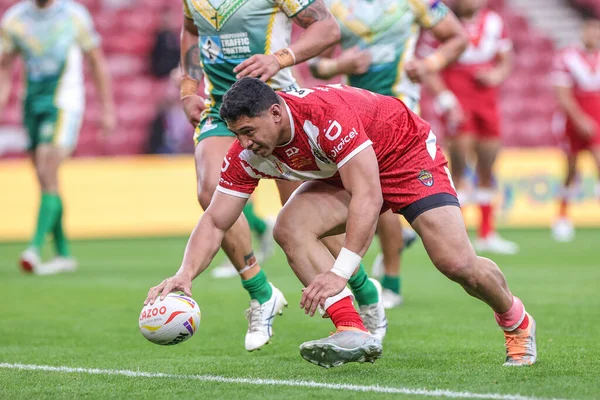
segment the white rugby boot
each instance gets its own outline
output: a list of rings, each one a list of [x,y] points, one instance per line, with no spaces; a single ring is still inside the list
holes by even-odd
[[[306,360],[316,365],[326,368],[336,367],[351,362],[357,362],[361,363],[368,362],[374,363],[382,355],[383,349],[381,341],[371,334],[367,332],[351,330],[338,330],[327,338],[305,342],[300,347],[300,354]]]
[[[273,336],[272,323],[274,318],[277,314],[282,315],[284,309],[288,304],[282,292],[269,282],[272,289],[272,295],[270,299],[261,305],[257,300],[253,299],[250,302],[250,307],[244,312],[248,321],[248,329],[245,338],[245,347],[247,351],[253,351],[259,349],[266,344],[270,342],[270,338]]]
[[[399,306],[403,304],[403,296],[392,291],[393,290],[387,289],[383,289],[382,294],[383,307],[387,310],[387,309],[391,309]]]
[[[533,365],[537,358],[536,335],[536,321],[527,313],[529,321],[527,328],[523,329],[518,329],[508,332],[504,331],[505,339],[505,345],[507,354],[504,366],[526,366]]]
[[[558,219],[553,223],[552,228],[552,235],[555,241],[560,242],[571,242],[575,237],[575,230],[572,222],[567,218],[563,217]]]
[[[516,243],[506,240],[501,237],[496,233],[492,233],[484,238],[480,238],[476,239],[473,245],[475,250],[479,253],[480,252],[488,252],[492,253],[510,255],[516,255],[519,251],[519,247]]]
[[[55,274],[62,273],[74,272],[78,266],[77,261],[72,257],[68,257],[58,256],[48,262],[40,264],[35,273],[38,275],[51,275]]]
[[[22,270],[27,273],[35,273],[41,263],[40,255],[37,249],[33,247],[28,247],[21,255],[19,264]]]

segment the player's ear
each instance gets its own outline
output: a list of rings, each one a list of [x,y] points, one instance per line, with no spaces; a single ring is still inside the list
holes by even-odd
[[[274,120],[274,122],[280,122],[282,118],[282,109],[283,111],[281,104],[274,104],[270,107],[269,111]]]

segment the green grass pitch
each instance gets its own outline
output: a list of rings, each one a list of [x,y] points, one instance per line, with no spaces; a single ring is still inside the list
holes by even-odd
[[[514,293],[520,296],[538,324],[538,363],[532,367],[515,369],[501,367],[504,357],[503,338],[488,307],[470,297],[434,269],[419,242],[405,254],[403,279],[404,305],[387,313],[390,324],[382,359],[374,364],[352,364],[328,370],[309,364],[299,356],[298,347],[302,342],[328,335],[334,329],[329,320],[305,316],[298,307],[302,288],[288,266],[281,251],[263,266],[270,280],[284,292],[291,306],[275,319],[273,342],[258,352],[246,353],[243,344],[247,324],[243,312],[249,300],[238,279],[215,280],[206,273],[194,282],[193,294],[202,309],[202,322],[196,335],[181,345],[163,348],[146,341],[137,329],[138,316],[148,288],[176,271],[187,239],[183,238],[89,241],[72,243],[81,268],[74,274],[45,277],[27,276],[18,271],[16,262],[24,243],[0,243],[0,287],[2,291],[0,330],[0,398],[200,398],[205,399],[428,398],[409,389],[446,390],[448,396],[487,394],[483,398],[511,398],[503,395],[571,399],[600,398],[600,230],[578,230],[575,243],[555,244],[546,230],[505,231],[505,236],[520,243],[522,251],[518,256],[493,256],[504,272]],[[298,381],[408,389],[403,393],[360,392],[341,388],[251,384],[242,382],[193,379],[188,375],[209,375],[217,377]],[[146,372],[179,375],[162,377],[124,376],[104,373],[16,370],[15,364]],[[374,260],[376,245],[365,258],[367,267]]]

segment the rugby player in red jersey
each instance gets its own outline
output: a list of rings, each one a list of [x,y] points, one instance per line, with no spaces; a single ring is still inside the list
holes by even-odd
[[[574,185],[578,154],[586,149],[590,151],[600,172],[600,20],[590,13],[583,25],[581,45],[568,47],[559,52],[555,58],[553,68],[552,79],[560,106],[566,117],[564,149],[567,157],[567,171],[563,189],[560,194],[559,218],[553,224],[553,236],[558,241],[571,241],[574,237],[574,227],[568,216],[568,204],[576,195],[576,189]],[[600,183],[596,183],[596,196],[600,199]]]
[[[330,367],[353,361],[375,361],[382,353],[381,341],[367,331],[352,303],[352,296],[345,284],[358,267],[373,238],[379,214],[389,209],[404,216],[420,236],[433,263],[443,274],[460,284],[468,293],[490,305],[505,335],[507,352],[505,366],[531,365],[536,361],[535,321],[525,310],[522,302],[510,292],[503,275],[494,262],[476,255],[468,239],[447,163],[428,124],[411,111],[398,99],[343,85],[329,85],[279,94],[258,79],[244,78],[234,84],[225,95],[220,114],[239,140],[231,146],[223,163],[221,177],[213,201],[199,221],[189,240],[180,269],[175,275],[149,290],[146,304],[175,290],[191,295],[192,280],[206,269],[218,249],[224,234],[239,216],[247,200],[263,178],[305,181],[287,202],[279,214],[274,231],[275,238],[284,251],[293,270],[305,287],[300,306],[313,316],[318,306],[323,307],[338,330],[327,338],[303,343],[300,347],[301,356],[314,364]],[[346,232],[344,246],[335,258],[319,239]]]

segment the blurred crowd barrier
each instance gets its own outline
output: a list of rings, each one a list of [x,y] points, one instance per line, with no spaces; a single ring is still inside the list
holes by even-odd
[[[196,189],[193,157],[187,156],[136,156],[108,158],[79,158],[68,161],[61,170],[66,214],[66,230],[72,238],[96,238],[187,235],[193,228],[201,212],[196,200]],[[512,149],[504,151],[500,157],[496,173],[499,188],[497,201],[498,209],[496,218],[500,227],[549,227],[557,211],[556,195],[564,172],[562,155],[559,150],[549,149]],[[0,240],[27,240],[34,226],[39,195],[31,163],[25,159],[12,159],[0,163],[0,186],[3,190],[0,199]],[[585,155],[581,160],[581,173],[577,197],[572,208],[573,221],[578,226],[600,226],[600,208],[594,198],[594,169],[592,160]],[[280,208],[276,187],[272,181],[262,181],[256,194],[255,201],[257,212],[263,215],[276,215]],[[467,225],[474,226],[480,213],[475,206],[465,206],[464,211]]]

